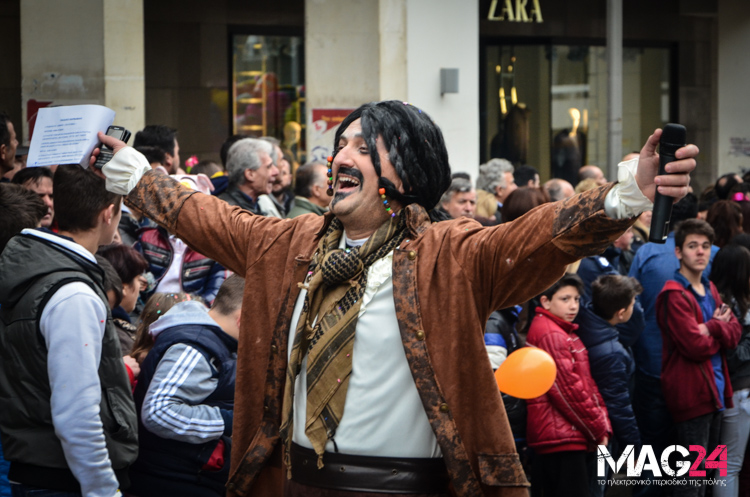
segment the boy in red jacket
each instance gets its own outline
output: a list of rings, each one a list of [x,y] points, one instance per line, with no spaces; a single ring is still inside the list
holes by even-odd
[[[656,313],[663,340],[661,383],[666,402],[677,428],[677,444],[684,446],[701,445],[710,454],[719,442],[721,419],[726,406],[732,407],[732,390],[725,355],[726,350],[737,346],[741,333],[741,327],[729,308],[723,304],[716,288],[703,273],[709,260],[714,231],[707,222],[690,218],[679,225],[675,233],[675,253],[680,262],[680,268],[675,274],[675,279],[667,282],[657,299]],[[705,496],[705,486],[698,484],[675,487],[675,495]],[[692,450],[688,459],[695,460],[697,453]],[[706,477],[710,478],[713,470],[708,470]],[[704,470],[703,462],[698,469]]]
[[[612,431],[605,405],[590,372],[587,350],[575,331],[579,327],[573,322],[578,312],[580,295],[583,290],[583,284],[577,275],[567,274],[541,295],[540,300],[542,306],[538,307],[527,337],[527,344],[544,350],[552,356],[557,367],[557,374],[554,385],[545,395],[527,401],[527,429],[528,445],[537,452],[532,467],[532,496],[567,496],[584,497],[589,495],[590,478],[587,472],[586,456],[599,444],[606,445]]]

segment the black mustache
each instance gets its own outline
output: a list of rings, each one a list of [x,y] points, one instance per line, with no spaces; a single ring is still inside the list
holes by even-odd
[[[340,166],[337,175],[345,174],[352,177],[357,179],[361,183],[363,183],[363,176],[359,170],[357,169],[346,166]]]

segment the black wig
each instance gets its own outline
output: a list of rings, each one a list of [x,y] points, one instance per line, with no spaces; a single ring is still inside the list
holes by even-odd
[[[437,205],[443,193],[451,184],[451,173],[446,146],[440,129],[424,111],[404,102],[392,100],[364,104],[346,117],[335,132],[334,150],[337,149],[341,135],[354,120],[361,119],[363,136],[369,148],[372,162],[379,179],[379,187],[385,188],[388,197],[405,205],[417,203],[429,210]],[[382,177],[381,166],[376,140],[381,136],[389,158],[402,182],[405,193],[401,194],[390,180]]]

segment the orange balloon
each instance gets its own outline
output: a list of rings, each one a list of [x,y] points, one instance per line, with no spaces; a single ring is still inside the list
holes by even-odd
[[[552,357],[546,352],[540,349],[532,347],[522,347],[509,355],[494,374],[500,391],[514,397],[525,399],[530,399],[538,397],[546,393],[552,386],[556,377],[556,366]]]

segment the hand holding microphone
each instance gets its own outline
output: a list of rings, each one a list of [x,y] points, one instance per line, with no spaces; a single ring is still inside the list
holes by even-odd
[[[676,154],[677,150],[685,146],[686,142],[686,129],[683,125],[669,123],[664,128],[659,143],[659,175],[663,175],[668,174],[666,170],[666,164],[677,161]],[[651,225],[649,237],[649,242],[660,243],[665,243],[670,230],[669,224],[671,215],[674,198],[660,194],[657,187],[654,197],[654,205]]]
[[[689,192],[690,174],[696,167],[696,160],[699,150],[696,145],[690,144],[678,149],[674,154],[676,158],[674,162],[667,163],[665,168],[660,161],[660,157],[657,151],[663,131],[658,129],[650,135],[640,152],[635,177],[637,187],[645,197],[654,202],[657,190],[663,196],[672,197],[674,201],[681,199]],[[659,169],[667,173],[659,176]]]

